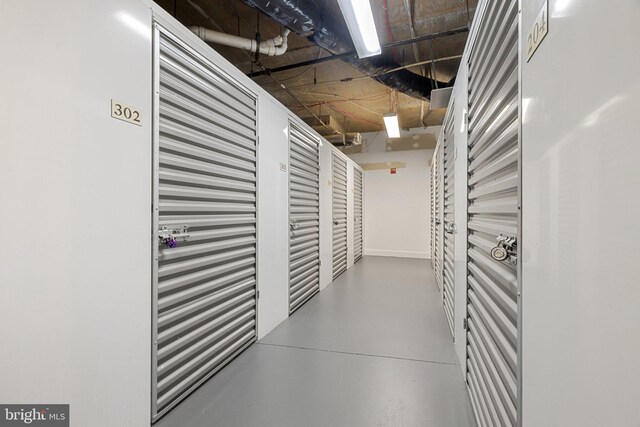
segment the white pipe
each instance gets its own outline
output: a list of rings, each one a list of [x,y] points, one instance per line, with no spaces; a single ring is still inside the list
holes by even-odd
[[[204,41],[237,48],[253,52],[259,49],[259,53],[271,56],[278,56],[284,54],[287,49],[287,37],[290,31],[286,27],[280,35],[262,42],[258,45],[256,41],[251,39],[241,37],[220,32],[201,27],[190,27],[191,31]]]

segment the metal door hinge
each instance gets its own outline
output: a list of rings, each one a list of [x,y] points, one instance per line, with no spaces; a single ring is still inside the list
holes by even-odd
[[[464,318],[463,321],[463,329],[466,330],[468,329],[468,318]]]
[[[256,299],[259,299],[260,297],[260,290],[257,290],[256,295]]]

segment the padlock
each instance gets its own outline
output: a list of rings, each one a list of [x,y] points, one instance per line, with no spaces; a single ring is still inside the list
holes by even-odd
[[[173,248],[177,247],[177,240],[172,236],[171,236],[164,239],[164,244],[169,248]]]
[[[502,261],[506,260],[509,256],[509,254],[505,248],[504,247],[499,245],[491,249],[491,255],[494,260],[498,261]]]
[[[511,262],[515,265],[517,262],[516,250],[517,246],[517,239],[514,237],[501,234],[496,238],[497,242],[496,247],[492,248],[490,252],[491,257],[495,260],[501,262],[511,258]]]

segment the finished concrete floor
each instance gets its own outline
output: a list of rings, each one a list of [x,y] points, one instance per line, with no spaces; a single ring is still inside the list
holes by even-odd
[[[427,260],[378,257],[365,257],[313,298],[267,336],[245,352],[156,424],[160,427],[357,427],[382,426],[459,427],[474,426],[472,412],[430,264]]]

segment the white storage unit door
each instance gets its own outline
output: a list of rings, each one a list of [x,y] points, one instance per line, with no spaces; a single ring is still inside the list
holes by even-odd
[[[450,328],[452,335],[454,335],[454,288],[455,284],[454,279],[454,234],[455,230],[454,217],[454,159],[455,155],[454,134],[454,107],[453,102],[450,107],[444,123],[443,178],[443,228],[444,232],[443,237],[444,241],[443,250],[443,301],[445,312]]]
[[[169,33],[157,26],[155,33],[155,82],[157,94],[154,104],[156,119],[154,150],[154,257],[153,358],[152,417],[157,419],[220,369],[256,339],[256,99],[221,70]]]
[[[347,266],[347,161],[334,152],[332,152],[332,193],[333,237],[333,278],[335,279],[346,270]]]
[[[510,244],[498,247],[498,238],[507,238],[513,243],[520,233],[519,208],[519,162],[518,1],[488,2],[468,64],[469,69],[468,234],[467,384],[479,426],[513,426],[518,424],[518,388],[519,378],[518,355],[518,304],[519,284],[515,254],[516,244]]]
[[[362,258],[363,252],[363,174],[361,170],[354,167],[354,262],[356,262]]]
[[[319,205],[319,138],[290,121],[289,128],[289,262],[289,307],[290,313],[297,309],[319,291],[320,261],[319,238],[320,234]]]
[[[443,179],[442,172],[443,150],[443,144],[441,143],[436,147],[434,174],[434,215],[433,219],[434,223],[433,246],[433,258],[436,283],[440,291],[443,291],[442,278],[442,271],[443,257],[442,253],[443,237],[442,219],[443,215],[442,202]]]

